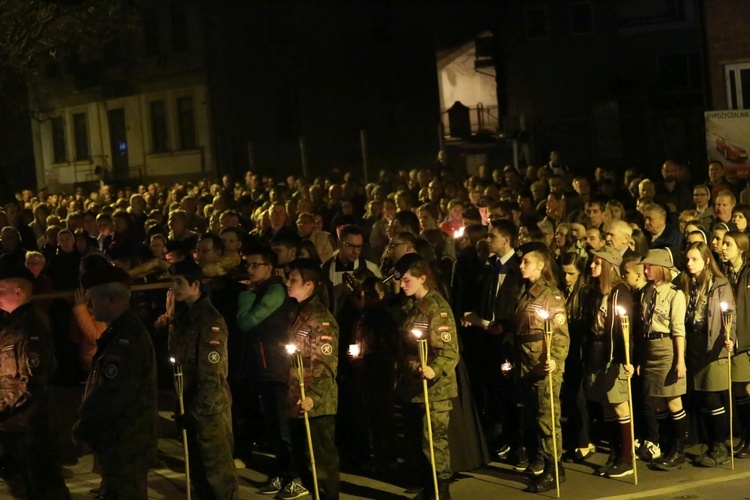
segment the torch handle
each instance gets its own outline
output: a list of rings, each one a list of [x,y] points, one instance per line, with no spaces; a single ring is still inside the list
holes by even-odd
[[[428,441],[430,453],[430,458],[433,480],[435,500],[439,500],[439,498],[436,465],[435,461],[433,435],[431,421],[428,386],[427,381],[423,376],[422,380],[423,384],[424,399],[425,405],[425,412],[428,434]],[[418,342],[421,368],[423,373],[425,368],[427,365],[427,339],[419,339]]]

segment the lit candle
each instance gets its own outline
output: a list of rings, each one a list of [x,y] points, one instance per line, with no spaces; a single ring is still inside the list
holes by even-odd
[[[544,321],[544,330],[547,335],[552,334],[552,323],[551,318],[549,312],[541,309],[536,311],[536,315]]]
[[[170,361],[171,364],[175,364],[176,363],[176,359],[174,357],[170,357],[169,361]]]
[[[291,355],[296,353],[297,349],[296,346],[293,344],[287,344],[285,348],[286,348],[287,353]]]
[[[629,317],[627,313],[626,309],[619,305],[615,307],[620,320],[620,322],[623,335],[623,339],[625,351],[626,364],[630,365],[630,347],[629,349],[630,338]]]
[[[424,333],[422,330],[417,329],[413,329],[411,332],[417,339],[421,339]]]
[[[360,351],[359,345],[357,344],[353,344],[349,345],[349,355],[355,358],[359,357]]]
[[[453,237],[456,239],[460,238],[463,236],[465,229],[466,228],[462,227],[455,231],[454,230]]]

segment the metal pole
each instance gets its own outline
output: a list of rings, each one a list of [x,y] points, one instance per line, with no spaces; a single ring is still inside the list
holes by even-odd
[[[364,179],[365,184],[369,183],[368,182],[369,176],[368,172],[369,168],[368,159],[368,152],[367,133],[365,129],[360,129],[360,140],[362,156],[362,163],[363,167]]]
[[[430,459],[433,479],[434,493],[435,500],[439,500],[438,485],[434,452],[433,436],[431,422],[427,381],[424,377],[422,378],[424,395],[426,418],[428,433],[428,438],[430,454]],[[420,338],[417,340],[418,344],[422,374],[427,364],[427,339]]]
[[[307,152],[306,145],[306,141],[304,136],[300,134],[299,141],[300,152],[303,177],[309,177]]]
[[[184,417],[185,413],[184,406],[184,385],[183,374],[181,366],[174,358],[171,358],[173,368],[174,384],[178,399],[179,405],[180,416]],[[191,489],[190,472],[189,457],[187,433],[183,422],[181,426],[181,430],[183,445],[183,450],[185,462],[185,471],[186,481],[187,499],[191,500]]]

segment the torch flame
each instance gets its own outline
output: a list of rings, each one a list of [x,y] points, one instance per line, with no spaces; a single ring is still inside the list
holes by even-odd
[[[420,338],[422,337],[424,333],[421,330],[417,329],[413,329],[411,332],[415,337]]]
[[[169,361],[170,361],[171,364],[175,364],[176,363],[176,359],[174,357],[170,357]]]
[[[455,231],[454,230],[453,237],[456,239],[460,238],[463,236],[465,229],[466,228],[462,227]]]
[[[357,344],[351,344],[349,347],[349,354],[353,357],[358,357],[360,352],[359,345]]]
[[[728,310],[728,304],[725,302],[721,302],[720,305],[722,311],[725,312]]]
[[[616,309],[619,316],[626,316],[627,314],[627,312],[625,308],[621,306],[616,306]]]
[[[289,354],[294,354],[297,350],[296,346],[293,344],[289,344],[285,346],[286,350],[288,353]]]
[[[550,314],[547,311],[539,309],[536,313],[541,319],[546,320],[550,318]]]

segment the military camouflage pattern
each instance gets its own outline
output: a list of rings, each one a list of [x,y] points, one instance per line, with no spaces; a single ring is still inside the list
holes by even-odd
[[[448,428],[450,421],[450,412],[452,408],[452,404],[450,400],[434,401],[430,401],[430,414],[433,437],[433,446],[435,463],[438,479],[449,479],[453,476],[450,466],[450,453],[448,437]],[[423,421],[423,429],[422,450],[425,457],[429,460],[430,455],[427,424],[426,417]]]
[[[122,491],[139,490],[130,499],[145,498],[145,489],[141,490],[140,484],[145,485],[147,471],[154,462],[157,449],[157,431],[156,374],[154,349],[148,332],[135,312],[130,309],[110,324],[99,340],[97,352],[94,357],[78,419],[72,430],[75,441],[88,443],[99,458],[102,470],[103,488],[109,498],[126,498]]]
[[[178,309],[175,319],[175,326],[170,348],[172,356],[182,367],[184,376],[185,420],[191,459],[190,463],[196,488],[203,499],[235,499],[239,491],[233,459],[233,438],[231,416],[231,395],[227,381],[228,367],[227,344],[228,333],[225,321],[206,296],[202,296],[190,306]]]
[[[429,398],[431,402],[445,400],[457,397],[457,382],[455,371],[459,358],[459,352],[456,325],[450,306],[440,294],[430,289],[425,296],[420,299],[411,301],[405,306],[408,310],[402,326],[402,336],[405,346],[405,365],[400,376],[401,393],[408,396],[413,403],[424,403],[423,387],[419,370],[420,362],[417,339],[411,331],[420,330],[428,340],[428,353],[427,364],[435,371],[435,378],[428,381]]]
[[[560,403],[559,399],[565,360],[567,356],[570,341],[566,313],[566,302],[558,289],[543,279],[539,279],[532,285],[527,284],[520,290],[517,311],[518,330],[514,341],[516,376],[520,378],[520,390],[524,408],[525,422],[536,422],[538,436],[546,461],[551,462],[553,456],[552,425],[550,401],[554,401],[555,415],[555,436],[557,443],[557,460],[562,456],[562,437],[560,423]],[[548,312],[552,327],[551,350],[547,345],[544,335],[545,329],[545,320],[537,314],[539,310]],[[551,356],[557,366],[552,376],[553,386],[551,395],[547,374],[543,367]]]
[[[328,309],[314,296],[300,304],[300,309],[289,330],[289,343],[295,345],[302,355],[304,374],[305,395],[313,400],[314,408],[307,413],[311,417],[326,415],[333,415],[337,414],[338,392],[336,381],[338,358],[338,346],[339,330],[337,322]],[[300,399],[299,381],[290,355],[289,399],[292,417],[302,417],[298,403]]]

